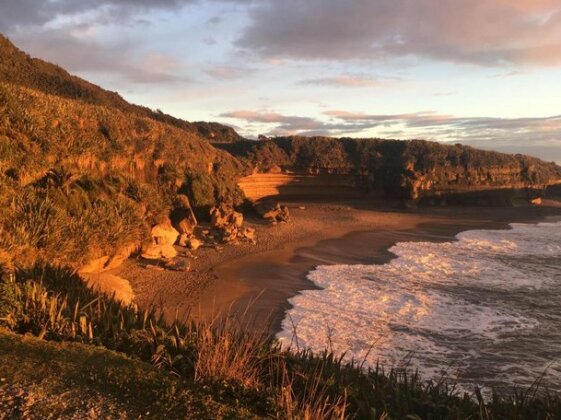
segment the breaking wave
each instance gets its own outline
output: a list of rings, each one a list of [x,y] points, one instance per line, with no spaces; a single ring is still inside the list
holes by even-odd
[[[561,391],[561,222],[534,224],[511,224],[512,230],[471,230],[457,235],[457,241],[444,243],[418,242],[397,243],[390,251],[398,257],[383,265],[345,265],[319,266],[307,277],[322,289],[305,291],[289,300],[292,306],[284,320],[278,338],[284,345],[321,351],[328,348],[373,367],[379,361],[385,368],[405,366],[419,371],[423,377],[436,379],[445,375],[463,389],[470,390],[475,385],[488,389],[511,390],[513,386],[528,387],[545,372],[544,383],[552,390]]]

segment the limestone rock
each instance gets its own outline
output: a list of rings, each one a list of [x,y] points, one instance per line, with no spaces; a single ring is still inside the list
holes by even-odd
[[[105,267],[109,260],[109,256],[105,256],[91,260],[83,266],[80,268],[79,272],[84,274],[88,273],[99,273],[104,271]]]
[[[245,228],[242,234],[244,238],[254,243],[256,243],[257,239],[256,230],[252,228]]]
[[[82,273],[81,275],[84,279],[89,287],[102,293],[108,296],[113,296],[116,300],[128,305],[132,303],[134,296],[132,288],[128,280],[111,274],[103,273]]]
[[[164,266],[164,268],[168,270],[175,271],[184,272],[189,271],[190,267],[190,265],[188,261],[182,260],[174,260],[167,262]]]
[[[191,237],[188,241],[187,244],[187,248],[188,248],[193,251],[194,251],[200,248],[203,244],[204,243],[195,237]]]
[[[211,220],[211,225],[217,233],[218,239],[224,243],[234,243],[241,235],[241,229],[243,225],[243,214],[237,212],[231,207],[225,204],[221,204],[220,206],[212,208],[210,212]]]
[[[264,219],[269,221],[273,223],[284,222],[288,222],[290,219],[289,211],[287,206],[281,206],[279,203],[271,201],[264,201],[256,203],[255,208],[258,215]]]
[[[110,270],[118,267],[124,263],[128,258],[140,248],[140,243],[132,243],[119,249],[108,261],[105,266],[105,270]]]
[[[180,234],[177,244],[182,247],[188,247],[189,235],[185,233],[181,233],[183,234]]]
[[[191,235],[197,225],[197,221],[187,196],[180,194],[176,196],[174,203],[174,208],[171,213],[170,217],[173,227],[181,234]]]
[[[179,236],[179,232],[168,222],[164,222],[153,227],[151,233],[152,241],[149,245],[144,246],[141,255],[144,258],[153,260],[163,258],[170,259],[177,256],[177,252],[173,246],[176,242]]]
[[[140,244],[132,242],[131,243],[118,249],[113,256],[104,256],[91,260],[80,268],[79,272],[84,274],[97,273],[101,273],[118,267],[136,251],[140,248]]]

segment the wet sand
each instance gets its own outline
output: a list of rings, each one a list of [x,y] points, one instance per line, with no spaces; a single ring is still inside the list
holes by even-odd
[[[210,319],[220,312],[238,314],[247,310],[246,320],[259,330],[266,328],[272,332],[278,331],[285,313],[290,307],[288,300],[301,291],[315,287],[306,277],[308,272],[318,265],[337,264],[385,263],[394,256],[387,250],[397,242],[410,241],[451,241],[460,232],[465,230],[507,228],[509,223],[537,221],[550,214],[561,214],[559,210],[537,207],[515,208],[431,208],[415,210],[398,210],[384,207],[378,203],[348,203],[339,204],[319,203],[290,203],[291,223],[271,226],[250,218],[246,224],[257,229],[258,245],[242,244],[217,250],[211,247],[203,248],[196,252],[196,259],[188,259],[191,263],[191,272],[183,273],[143,268],[141,261],[131,260],[114,273],[131,281],[135,296],[135,300],[140,306],[159,305],[167,317]]]

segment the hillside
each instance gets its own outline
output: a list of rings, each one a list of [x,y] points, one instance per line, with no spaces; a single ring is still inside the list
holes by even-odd
[[[148,108],[128,103],[118,93],[105,90],[87,81],[72,75],[62,68],[58,66],[30,56],[17,48],[4,36],[0,33],[0,81],[25,87],[40,91],[47,94],[80,101],[89,104],[104,106],[169,124],[214,141],[229,141],[241,139],[233,129],[216,123],[197,122],[193,123],[187,122]]]
[[[216,132],[231,135],[229,128],[214,124],[201,124],[202,136],[197,126],[142,107],[129,104],[119,96],[71,75],[57,66],[30,57],[13,46],[7,39],[0,37],[0,215],[0,259],[4,264],[26,266],[36,261],[48,261],[80,267],[103,256],[127,255],[149,239],[150,228],[168,216],[174,209],[177,193],[186,194],[197,212],[206,215],[211,207],[223,202],[239,205],[244,198],[235,181],[243,172],[243,165],[229,154],[214,148],[203,136],[216,138]]]
[[[196,419],[213,417],[240,418],[259,418],[247,408],[237,407],[235,401],[218,402],[210,392],[188,386],[176,377],[161,371],[149,364],[103,348],[74,343],[60,343],[48,342],[32,337],[22,337],[0,328],[0,362],[2,369],[0,387],[0,418],[71,418],[75,419],[90,418],[163,418],[167,416],[172,418]]]

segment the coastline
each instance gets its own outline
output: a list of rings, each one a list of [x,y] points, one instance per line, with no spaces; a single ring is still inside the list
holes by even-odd
[[[317,288],[306,276],[318,265],[345,264],[383,264],[395,257],[389,250],[396,242],[417,241],[446,242],[455,240],[459,232],[475,229],[505,229],[510,223],[525,222],[539,222],[549,215],[561,215],[561,211],[539,207],[511,208],[427,208],[415,210],[398,210],[373,204],[353,203],[332,204],[324,203],[289,203],[292,219],[290,223],[274,226],[266,225],[257,220],[248,220],[247,225],[256,228],[258,235],[258,245],[227,246],[222,249],[202,248],[196,254],[196,259],[190,259],[191,271],[184,273],[146,269],[138,261],[132,260],[116,270],[115,274],[129,279],[135,293],[137,303],[141,306],[158,305],[168,318],[214,319],[219,314],[242,315],[250,328],[275,334],[279,332],[285,313],[292,307],[287,300],[302,291]]]

